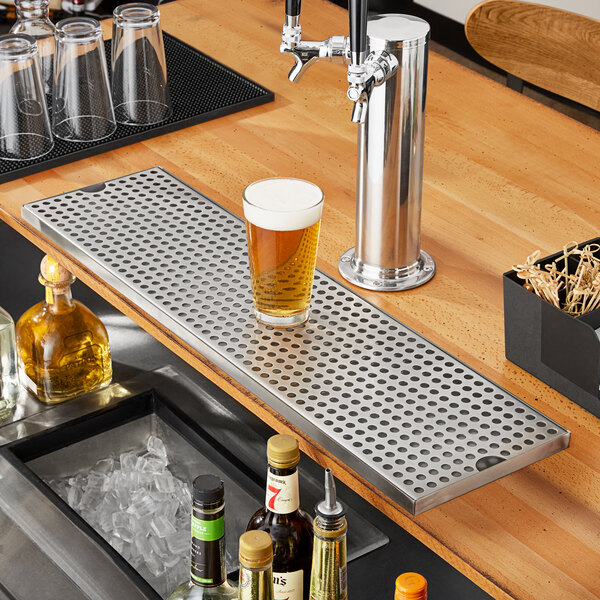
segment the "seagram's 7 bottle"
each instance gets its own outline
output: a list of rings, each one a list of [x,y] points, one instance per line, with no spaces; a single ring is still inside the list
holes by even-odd
[[[297,466],[300,459],[299,443],[294,437],[287,435],[275,435],[269,439],[267,447],[268,466],[265,507],[261,508],[251,519],[248,525],[247,530],[263,530],[270,534],[273,540],[273,575],[275,600],[307,600],[309,592],[313,537],[312,530],[312,519],[306,512],[300,509]]]

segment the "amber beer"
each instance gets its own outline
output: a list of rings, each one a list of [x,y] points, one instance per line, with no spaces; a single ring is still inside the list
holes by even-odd
[[[323,202],[323,194],[318,186],[303,180],[287,178],[273,178],[255,182],[244,189],[244,214],[246,219],[249,261],[256,318],[264,324],[283,327],[297,325],[307,320],[309,316],[311,295]]]

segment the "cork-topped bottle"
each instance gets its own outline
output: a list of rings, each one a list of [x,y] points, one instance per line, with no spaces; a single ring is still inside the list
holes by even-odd
[[[312,531],[312,520],[309,514],[300,508],[297,465],[300,459],[299,443],[294,437],[287,435],[275,435],[269,439],[267,449],[268,464],[265,506],[255,513],[248,524],[247,530],[263,530],[270,534],[273,540],[273,575],[275,600],[307,600],[309,591],[313,536]]]
[[[112,378],[112,366],[107,332],[99,318],[80,302],[72,299],[70,286],[75,280],[74,276],[51,257],[45,256],[42,262],[39,280],[45,287],[45,300],[35,305],[22,315],[16,325],[19,371],[20,382],[43,402],[54,404],[109,385]]]

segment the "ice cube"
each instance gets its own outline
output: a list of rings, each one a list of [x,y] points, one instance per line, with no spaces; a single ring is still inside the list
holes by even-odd
[[[102,459],[97,462],[91,470],[106,475],[110,475],[113,471],[115,467],[115,462],[113,458],[109,458],[105,459]]]
[[[175,491],[175,484],[173,480],[173,476],[167,471],[159,474],[158,473],[154,479],[154,484],[157,491],[162,492],[171,493]]]
[[[149,570],[153,575],[157,577],[161,575],[165,572],[165,568],[164,561],[159,558],[155,554],[151,553],[151,554],[147,556],[145,560],[145,564]]]
[[[68,485],[73,486],[79,488],[83,488],[87,482],[87,478],[82,474],[77,474],[76,476],[72,477],[70,477],[67,481]]]
[[[167,547],[165,540],[154,535],[150,535],[149,542],[155,554],[164,559],[171,555]]]
[[[166,467],[167,463],[166,459],[150,455],[148,458],[140,457],[136,466],[137,470],[146,473],[159,474],[163,472]],[[144,461],[142,465],[140,469],[140,461]]]
[[[154,534],[160,538],[165,538],[167,535],[175,533],[177,531],[174,525],[165,517],[161,515],[155,515],[151,522],[151,530]]]
[[[134,452],[125,452],[120,455],[120,465],[122,471],[131,471],[135,470],[136,463],[138,458]]]
[[[170,556],[164,559],[163,560],[164,564],[167,569],[171,569],[172,568],[179,562],[180,558],[179,556]]]
[[[102,499],[102,493],[97,489],[91,488],[87,488],[83,494],[79,505],[82,510],[91,510],[95,509]]]
[[[146,557],[153,551],[147,536],[139,533],[135,535],[134,543],[139,553],[142,557]]]
[[[116,513],[113,513],[112,517],[113,531],[114,535],[120,538],[126,542],[131,542],[133,539],[134,522],[132,516],[126,512],[120,512]]]
[[[74,508],[78,506],[81,500],[82,494],[81,489],[75,486],[69,486],[67,493],[67,502],[70,507]]]
[[[138,519],[149,515],[153,513],[155,508],[155,504],[149,495],[145,495],[135,502],[134,502],[126,509],[130,513]]]
[[[147,445],[147,449],[149,453],[167,459],[167,454],[165,446],[161,439],[153,435],[148,437]]]
[[[175,523],[175,519],[179,506],[178,501],[171,499],[167,499],[159,505],[156,509],[156,514],[161,515],[167,518],[170,522]]]
[[[165,541],[170,552],[178,556],[184,555],[188,553],[190,549],[190,537],[188,531],[177,531],[165,537]]]
[[[91,471],[88,476],[87,485],[87,489],[91,488],[98,489],[102,491],[107,491],[108,489],[109,480],[106,475],[95,471]]]

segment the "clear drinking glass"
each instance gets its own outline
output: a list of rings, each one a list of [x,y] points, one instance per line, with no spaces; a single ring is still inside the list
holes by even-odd
[[[53,140],[38,59],[38,51],[35,39],[23,34],[7,34],[0,37],[0,160],[25,160],[37,158],[48,153],[53,148]]]
[[[38,53],[45,93],[50,99],[52,93],[53,75],[54,35],[55,28],[49,18],[49,0],[14,0],[17,19],[10,32],[29,35],[36,40],[38,47]]]
[[[290,178],[273,178],[255,182],[244,189],[243,198],[244,214],[247,224],[248,253],[256,318],[262,323],[276,327],[289,327],[305,322],[309,317],[311,296],[324,195],[320,188],[314,184],[303,180]]]
[[[0,307],[0,422],[6,419],[10,414],[15,405],[19,390],[18,384],[17,361],[15,334],[15,327],[14,322],[10,314]]]
[[[86,142],[98,140],[108,137],[116,130],[116,124],[109,87],[108,73],[101,28],[97,20],[86,17],[71,17],[61,21],[56,25],[55,38],[55,55],[52,124],[54,133],[57,137],[74,142]]]
[[[143,3],[130,3],[117,7],[113,14],[112,67],[112,94],[117,122],[132,125],[142,126],[166,120],[171,114],[171,106],[162,33],[160,23],[160,15],[158,7]]]

